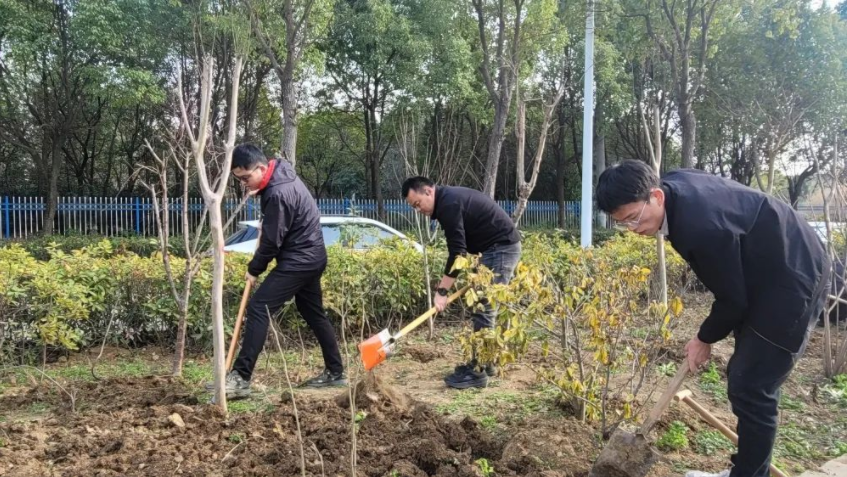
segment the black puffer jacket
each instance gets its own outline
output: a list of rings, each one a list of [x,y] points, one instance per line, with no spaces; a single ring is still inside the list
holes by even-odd
[[[320,213],[315,201],[305,184],[298,178],[292,166],[286,160],[275,161],[271,179],[260,193],[263,218],[260,243],[248,267],[249,273],[256,277],[266,270],[271,260],[276,259],[278,268],[283,271],[313,271],[326,267],[327,256],[320,224]]]

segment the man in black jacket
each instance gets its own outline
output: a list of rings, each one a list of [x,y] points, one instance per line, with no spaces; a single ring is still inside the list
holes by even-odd
[[[306,381],[304,385],[311,387],[337,386],[346,384],[342,361],[332,324],[326,315],[322,301],[321,278],[328,261],[320,223],[320,213],[308,189],[296,175],[291,164],[283,160],[269,162],[262,151],[252,144],[242,144],[234,149],[231,172],[250,191],[260,194],[263,217],[258,248],[248,266],[246,280],[255,285],[256,278],[264,272],[272,260],[276,259],[276,264],[248,303],[242,346],[226,381],[226,390],[229,397],[243,397],[250,394],[249,382],[258,357],[266,340],[269,323],[269,313],[272,317],[293,296],[298,310],[314,333],[321,347],[325,365],[324,371],[316,377]]]
[[[494,272],[494,283],[508,283],[513,275],[521,254],[520,236],[508,214],[492,199],[479,191],[462,187],[437,186],[427,177],[413,177],[406,180],[402,187],[403,197],[413,209],[439,222],[445,234],[449,255],[443,276],[437,288],[434,305],[440,313],[444,310],[449,292],[458,273],[452,270],[455,258],[460,255],[482,253],[480,263]],[[493,376],[496,371],[492,364],[480,370],[474,356],[470,363],[457,365],[454,373],[444,378],[449,387],[460,389],[487,386],[488,376]],[[495,328],[495,311],[487,301],[483,299],[484,310],[472,314],[474,332],[485,328]]]
[[[727,367],[729,400],[738,419],[739,450],[732,457],[733,468],[715,475],[689,471],[688,476],[754,477],[767,476],[777,429],[779,391],[808,343],[809,335],[824,305],[831,267],[824,248],[811,226],[784,202],[735,182],[695,170],[678,170],[669,173],[660,181],[652,169],[643,162],[629,160],[607,169],[599,178],[596,195],[599,208],[608,213],[621,225],[640,235],[663,234],[715,297],[712,308],[696,335],[686,345],[687,364],[693,372],[710,358],[712,344],[734,333],[735,349]]]

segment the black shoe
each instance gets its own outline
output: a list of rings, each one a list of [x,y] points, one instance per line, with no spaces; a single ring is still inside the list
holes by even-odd
[[[454,369],[454,373],[445,377],[445,381],[455,381],[462,378],[469,370],[478,371],[484,371],[488,377],[495,377],[498,371],[498,367],[492,363],[485,365],[484,368],[479,368],[475,359],[467,363],[458,365]]]
[[[225,391],[228,399],[249,397],[252,393],[249,381],[244,380],[238,372],[233,370],[226,376],[225,385]],[[210,392],[214,392],[214,383],[210,382],[205,385],[206,390]]]
[[[456,389],[463,389],[481,387],[486,387],[488,383],[488,375],[483,371],[477,371],[471,367],[465,367],[460,371],[465,371],[460,374],[458,372],[445,378],[444,381],[447,386]]]
[[[333,387],[346,386],[348,383],[344,372],[333,373],[326,368],[321,374],[313,378],[309,379],[301,384],[302,387],[320,388],[327,387]]]
[[[472,362],[460,364],[455,366],[452,374],[445,376],[444,381],[446,382],[451,381],[455,381],[461,379],[464,375],[470,371],[472,371],[477,367],[473,361]]]

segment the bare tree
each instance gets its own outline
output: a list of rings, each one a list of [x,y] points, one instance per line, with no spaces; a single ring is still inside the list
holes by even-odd
[[[565,92],[565,82],[562,80],[551,101],[542,104],[543,116],[538,138],[538,142],[532,164],[530,179],[526,181],[525,153],[526,123],[525,119],[526,113],[526,101],[520,97],[520,91],[516,87],[516,95],[518,107],[516,128],[517,150],[517,163],[516,167],[517,177],[518,203],[512,217],[513,222],[518,225],[522,216],[526,209],[529,198],[536,185],[547,141],[549,128],[555,111]]]
[[[214,355],[213,361],[215,401],[224,413],[228,410],[224,386],[226,350],[224,344],[223,313],[224,245],[222,206],[223,198],[227,188],[227,174],[231,167],[232,155],[235,144],[239,83],[242,66],[242,57],[236,57],[232,75],[232,82],[228,121],[228,130],[223,154],[215,164],[208,164],[206,158],[206,151],[209,140],[210,119],[210,106],[212,94],[212,73],[213,59],[208,55],[203,58],[201,82],[200,88],[199,121],[195,130],[189,118],[184,98],[181,76],[177,74],[179,102],[182,123],[191,145],[191,153],[195,161],[200,189],[208,211],[212,242],[213,264],[213,277],[211,297]],[[218,171],[217,177],[209,177],[213,169]]]

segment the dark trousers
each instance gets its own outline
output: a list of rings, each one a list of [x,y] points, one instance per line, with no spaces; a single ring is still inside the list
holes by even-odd
[[[507,245],[495,245],[482,253],[480,263],[490,269],[494,274],[492,281],[493,284],[506,284],[510,282],[521,256],[521,243]],[[480,303],[484,306],[483,310],[475,311],[471,316],[474,332],[484,328],[494,328],[496,323],[496,310],[492,307],[487,298],[483,298]]]
[[[767,477],[778,426],[778,406],[780,395],[780,388],[804,351],[815,323],[813,317],[802,346],[798,353],[793,353],[770,342],[748,327],[736,335],[735,350],[728,364],[728,396],[734,413],[738,419],[737,432],[739,440],[737,453],[732,456],[733,467],[729,477]]]
[[[279,309],[294,296],[298,310],[315,335],[321,347],[326,368],[335,373],[343,371],[343,365],[333,326],[325,312],[322,301],[321,277],[324,269],[302,272],[280,271],[278,266],[270,272],[250,300],[247,308],[242,345],[233,367],[246,381],[250,379],[261,351],[267,338],[269,323],[269,315],[274,316]]]

